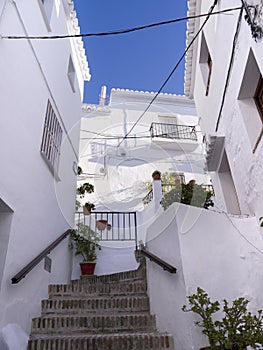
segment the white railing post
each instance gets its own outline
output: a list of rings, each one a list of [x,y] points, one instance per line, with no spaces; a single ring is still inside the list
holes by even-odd
[[[155,212],[159,209],[160,205],[160,201],[162,200],[162,191],[161,174],[154,176],[154,173],[156,173],[155,171],[152,176],[153,180],[152,184],[153,192],[153,198],[155,210]]]

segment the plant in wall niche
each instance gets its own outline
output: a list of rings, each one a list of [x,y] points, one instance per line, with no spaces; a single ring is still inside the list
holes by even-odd
[[[217,301],[212,302],[207,293],[202,289],[199,286],[196,293],[188,296],[189,308],[185,305],[181,308],[185,312],[191,311],[201,316],[201,321],[196,321],[194,324],[202,328],[202,333],[207,335],[210,347],[201,348],[203,349],[238,350],[246,350],[248,345],[254,349],[262,349],[263,341],[263,333],[262,310],[258,310],[257,315],[253,315],[247,310],[248,300],[242,297],[234,300],[230,306],[227,300],[223,300],[223,316],[222,320],[214,320],[212,315],[221,309],[220,303]]]
[[[82,224],[78,224],[77,230],[72,230],[70,235],[71,241],[69,246],[71,250],[75,249],[75,256],[81,255],[84,260],[80,264],[83,275],[89,274],[93,274],[95,267],[97,254],[97,250],[101,249],[99,242],[99,234],[93,231],[89,226]]]
[[[213,191],[208,191],[201,185],[196,184],[193,179],[186,184],[183,183],[175,185],[175,186],[171,191],[164,194],[161,203],[165,211],[173,202],[178,202],[198,207],[202,207],[207,209],[209,206],[213,206],[214,204],[211,198],[213,195]]]

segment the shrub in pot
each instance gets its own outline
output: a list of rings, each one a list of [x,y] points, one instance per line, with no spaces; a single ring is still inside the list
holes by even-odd
[[[96,264],[97,250],[101,248],[99,242],[99,235],[95,232],[88,226],[83,224],[78,224],[78,229],[71,232],[70,236],[71,240],[70,247],[71,249],[75,249],[75,256],[82,255],[83,260],[80,264],[81,269],[83,275],[92,274],[94,273],[95,265]]]
[[[202,349],[238,350],[246,350],[248,345],[255,349],[262,349],[263,341],[263,333],[262,310],[258,310],[257,314],[253,315],[247,310],[248,300],[242,297],[234,300],[230,306],[227,300],[223,300],[223,306],[222,310],[224,314],[223,320],[214,320],[212,315],[221,309],[220,303],[218,301],[212,302],[206,292],[198,286],[196,293],[188,297],[189,309],[185,304],[182,309],[184,312],[191,311],[197,314],[201,317],[201,321],[194,322],[196,325],[202,328],[202,333],[207,336],[210,346]]]
[[[91,214],[91,210],[95,209],[95,205],[94,204],[90,202],[86,202],[83,207],[83,211],[84,215],[89,215]]]

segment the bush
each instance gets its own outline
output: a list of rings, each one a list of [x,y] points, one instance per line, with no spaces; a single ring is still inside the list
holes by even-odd
[[[214,204],[210,197],[214,196],[212,191],[208,191],[202,187],[202,185],[195,184],[194,179],[187,184],[177,184],[174,189],[164,195],[161,204],[165,210],[172,204],[175,202],[179,202],[197,207],[202,207],[207,209],[209,206],[213,206]]]
[[[189,302],[189,310],[185,304],[182,309],[185,312],[191,311],[199,315],[202,320],[195,322],[195,325],[203,328],[202,331],[208,338],[211,350],[215,349],[230,350],[245,350],[247,346],[251,346],[254,349],[262,349],[261,345],[263,345],[263,333],[262,310],[258,310],[257,315],[253,315],[247,310],[248,300],[242,297],[234,300],[230,306],[227,300],[223,300],[223,308],[224,316],[221,321],[213,320],[212,315],[221,309],[219,301],[212,302],[206,292],[198,286],[197,293],[187,297]]]

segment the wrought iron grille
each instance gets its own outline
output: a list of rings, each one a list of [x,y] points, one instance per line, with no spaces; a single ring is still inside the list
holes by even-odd
[[[150,129],[150,133],[152,138],[159,137],[159,138],[178,139],[185,139],[197,141],[197,137],[196,130],[195,126],[190,126],[174,124],[158,123],[152,123]]]
[[[95,211],[90,213],[90,215],[86,215],[82,212],[77,212],[75,220],[76,227],[77,229],[78,224],[83,224],[89,226],[94,232],[99,233],[100,241],[134,241],[137,250],[137,223],[136,212],[101,212]]]

